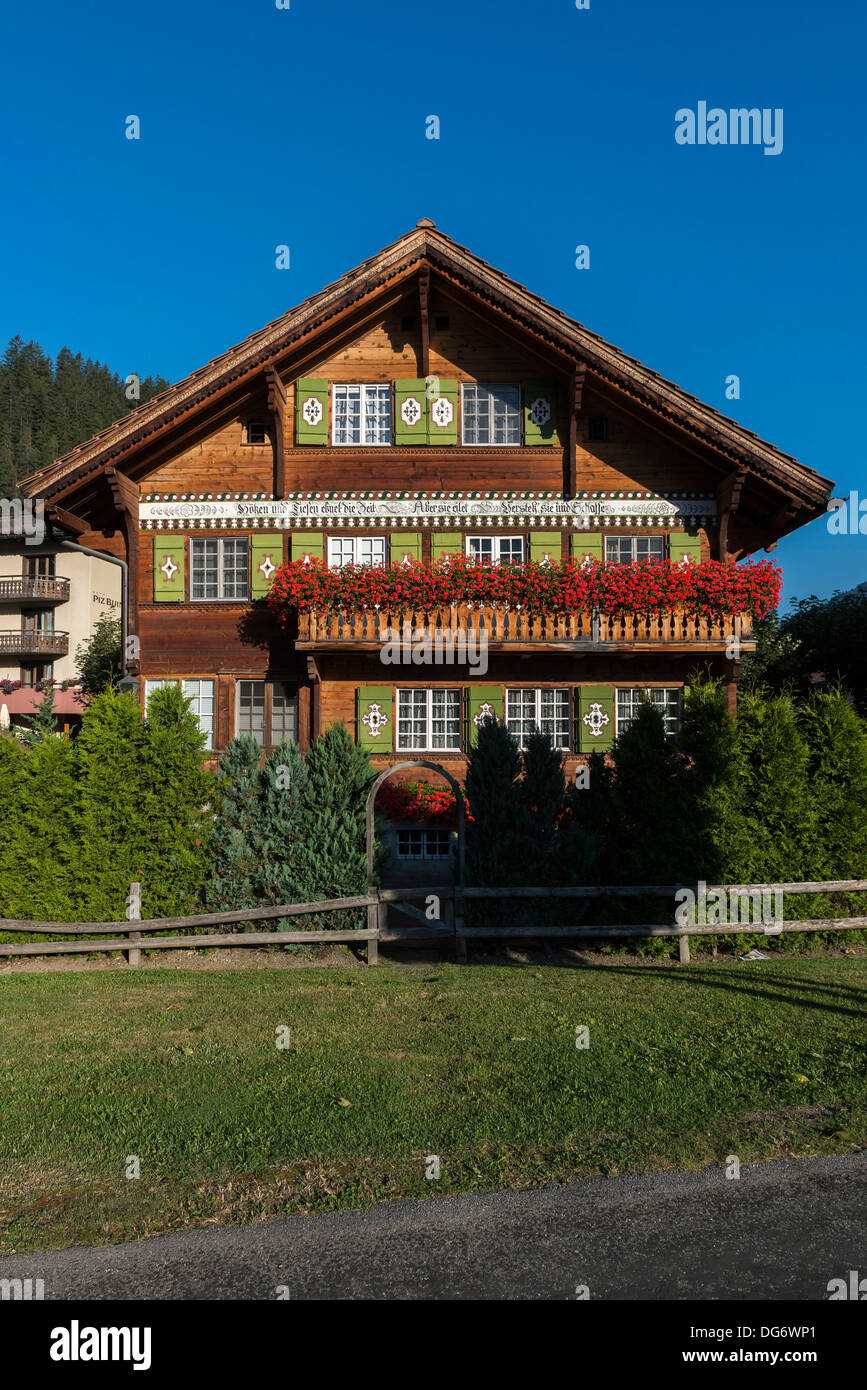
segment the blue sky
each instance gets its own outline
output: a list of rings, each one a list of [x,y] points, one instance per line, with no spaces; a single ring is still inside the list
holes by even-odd
[[[386,0],[295,0],[283,11],[270,0],[118,6],[97,0],[83,8],[52,3],[6,10],[0,23],[0,124],[4,167],[0,237],[0,338],[36,338],[52,356],[64,343],[122,372],[157,373],[175,381],[399,236],[422,216],[611,341],[835,481],[838,496],[867,486],[863,441],[865,252],[863,69],[867,26],[862,5],[742,0],[717,3],[593,0],[580,12],[572,0],[442,0],[435,8]],[[784,598],[831,592],[867,579],[867,535],[830,536],[822,518],[773,553],[785,574]],[[675,111],[717,106],[783,109],[783,153],[766,156],[760,147],[676,145]],[[590,246],[590,270],[575,269],[577,244]],[[141,118],[141,140],[124,138],[128,115]],[[275,247],[290,246],[290,269],[275,269]],[[440,118],[440,140],[425,139],[425,117]],[[740,377],[740,400],[725,400],[725,379]]]

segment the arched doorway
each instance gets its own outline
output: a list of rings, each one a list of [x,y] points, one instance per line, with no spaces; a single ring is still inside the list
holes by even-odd
[[[464,884],[465,834],[465,812],[463,795],[458,782],[448,771],[438,764],[423,760],[414,760],[394,764],[379,774],[371,786],[366,804],[367,894],[373,892],[374,812],[376,796],[383,783],[394,774],[411,768],[425,768],[433,771],[446,780],[454,792],[456,801],[458,846],[456,880],[456,889],[460,890]]]

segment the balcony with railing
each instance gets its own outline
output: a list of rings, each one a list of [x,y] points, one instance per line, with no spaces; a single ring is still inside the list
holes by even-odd
[[[755,649],[752,618],[748,613],[697,616],[682,609],[650,613],[604,614],[595,609],[565,613],[545,613],[505,604],[464,602],[437,609],[393,612],[382,609],[355,608],[343,610],[299,609],[296,647],[301,650],[380,650],[389,640],[412,640],[412,634],[423,632],[444,646],[454,642],[485,642],[490,650],[516,652],[542,649],[579,652],[618,651],[647,652],[662,649],[667,651],[724,652],[734,637],[744,653]]]
[[[0,656],[12,656],[22,658],[53,658],[67,656],[69,647],[69,633],[60,631],[40,632],[30,630],[0,631]]]
[[[64,602],[69,599],[70,585],[69,579],[44,576],[27,577],[10,575],[0,575],[0,604],[14,603],[23,605],[34,603],[41,605]]]

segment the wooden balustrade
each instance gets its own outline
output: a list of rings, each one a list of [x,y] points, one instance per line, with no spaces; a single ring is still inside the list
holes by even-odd
[[[489,645],[562,646],[580,648],[690,647],[721,648],[736,636],[745,650],[754,650],[750,615],[691,616],[681,609],[651,614],[604,615],[582,610],[565,614],[532,612],[504,604],[460,604],[424,611],[397,612],[380,609],[355,609],[330,612],[308,609],[299,611],[298,647],[383,645],[390,640],[413,641],[413,635],[424,631],[436,645],[438,634],[443,644],[458,637],[486,640]]]
[[[35,601],[40,603],[55,602],[65,602],[69,599],[70,585],[68,579],[49,576],[36,576],[32,577],[1,575],[0,580],[0,602],[24,602]]]

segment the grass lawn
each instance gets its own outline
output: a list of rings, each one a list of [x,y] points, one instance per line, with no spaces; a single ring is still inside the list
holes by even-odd
[[[410,971],[389,963],[368,971],[328,968],[270,971],[120,971],[6,976],[0,980],[0,1247],[8,1252],[89,1243],[112,1243],[186,1227],[486,1188],[541,1185],[587,1175],[718,1164],[734,1153],[744,1162],[778,1156],[850,1151],[867,1143],[864,995],[867,959],[811,957],[744,965],[730,959],[682,965],[614,961],[603,966],[438,965]],[[425,1179],[426,1155],[440,1157],[440,1180]],[[140,1158],[141,1178],[126,1178],[127,1157]],[[589,1027],[589,1049],[575,1047],[578,1025]],[[280,1025],[291,1029],[288,1049],[275,1045]]]

